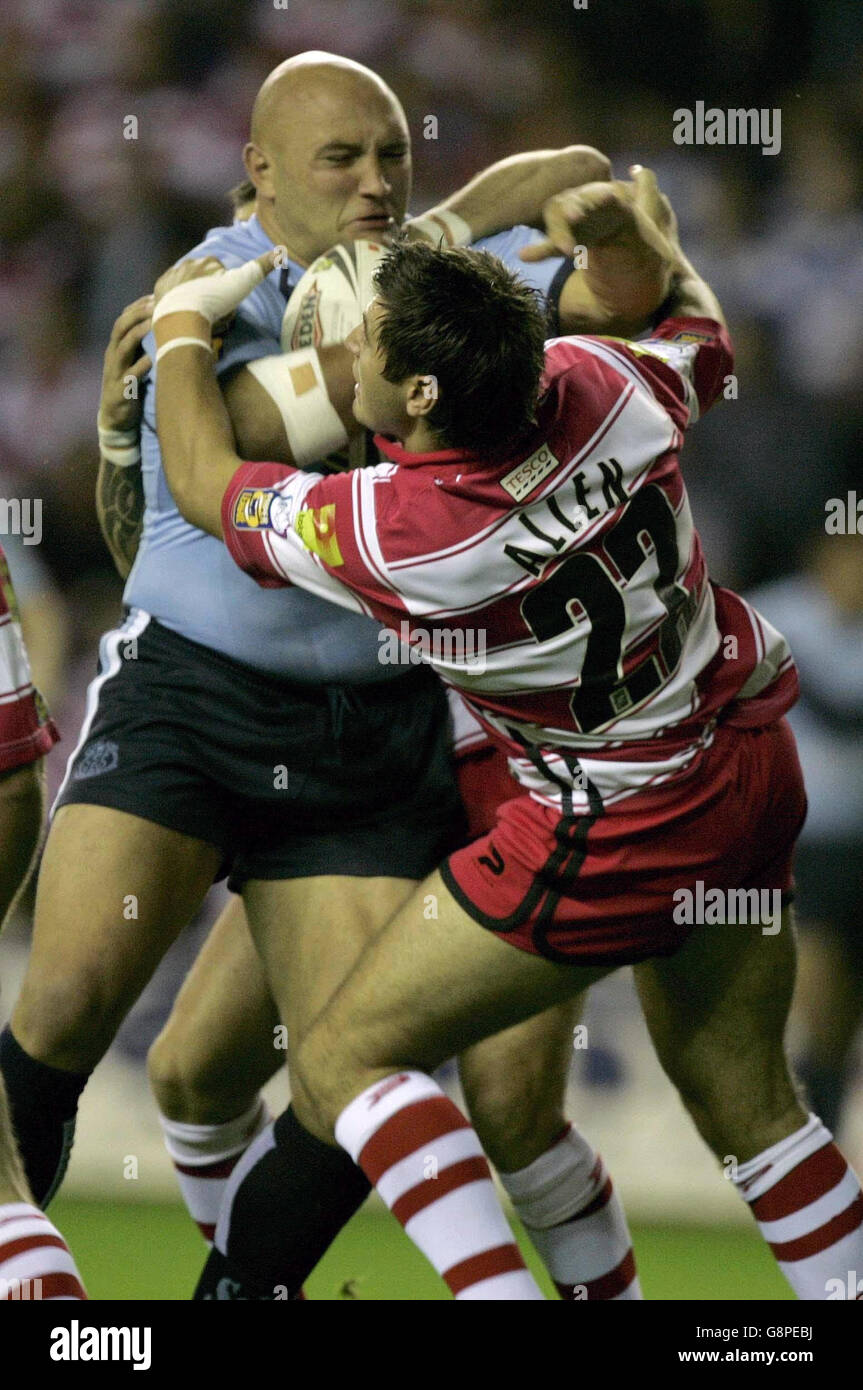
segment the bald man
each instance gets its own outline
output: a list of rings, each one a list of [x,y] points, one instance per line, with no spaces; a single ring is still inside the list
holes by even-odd
[[[198,906],[214,878],[229,874],[272,980],[280,979],[279,1010],[290,1035],[302,1035],[366,942],[464,832],[453,772],[449,718],[441,684],[423,668],[381,664],[378,623],[337,609],[297,589],[266,594],[234,567],[217,541],[181,521],[163,478],[150,388],[146,390],[143,435],[144,530],[124,594],[129,616],[102,639],[100,671],[89,692],[87,718],[58,798],[39,883],[32,957],[12,1022],[0,1039],[0,1056],[33,1189],[46,1202],[63,1175],[80,1091],[163,954]],[[405,219],[411,180],[409,134],[401,105],[377,75],[348,60],[312,53],[282,64],[265,82],[255,104],[244,164],[256,191],[253,216],[213,232],[189,254],[235,266],[278,243],[284,261],[243,304],[223,343],[217,368],[244,456],[295,459],[306,449],[306,402],[261,365],[276,356],[286,297],[309,261],[337,240],[385,236]],[[166,1108],[169,1146],[180,1169],[227,1165],[269,1120],[255,1087],[284,1055],[273,1050],[274,1014],[238,907],[219,926],[207,952],[222,965],[221,1044],[233,1048],[232,1066],[221,1071],[217,1104],[191,1118],[180,1102]],[[466,1087],[488,1097],[487,1113],[474,1114],[494,1158],[510,1172],[524,1169],[561,1137],[562,1080],[553,1103],[531,1083],[544,1060],[564,1080],[571,1046],[572,1011],[567,1005],[541,1037],[533,1024],[519,1041],[519,1064],[504,1050],[466,1062]],[[608,174],[608,161],[587,147],[496,165],[434,211],[447,239],[482,237],[538,217],[551,193]],[[311,462],[357,436],[349,387],[322,349],[298,363],[328,390],[332,435]],[[617,1296],[637,1289],[622,1212],[604,1197],[607,1240],[600,1267],[586,1268]],[[589,1205],[606,1184],[591,1148],[571,1131],[553,1163],[566,1167],[575,1205]],[[101,419],[102,462],[124,483],[137,459],[121,418]],[[524,226],[488,243],[511,257],[536,237]],[[546,290],[564,263],[560,259],[521,270]],[[349,1208],[362,1199],[364,1179],[347,1164],[343,1200]]]

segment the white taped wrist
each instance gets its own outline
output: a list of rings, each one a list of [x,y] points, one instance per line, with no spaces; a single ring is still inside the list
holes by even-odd
[[[448,209],[437,209],[410,220],[407,224],[407,229],[420,234],[437,246],[443,242],[445,247],[468,246],[474,238],[469,224],[458,214]]]
[[[115,467],[132,467],[141,461],[140,437],[137,430],[122,431],[103,427],[97,417],[97,426],[100,454]]]
[[[191,336],[181,336],[170,340],[162,345],[157,351],[155,359],[156,364],[167,353],[176,348],[183,346],[192,345],[201,347],[212,354],[213,349],[211,344],[202,339]]]
[[[183,311],[199,313],[211,324],[229,315],[240,303],[264,278],[264,271],[256,259],[236,268],[207,275],[176,285],[165,294],[156,307],[152,317],[153,323],[170,314]]]
[[[295,465],[302,467],[320,461],[347,443],[347,432],[329,398],[317,350],[307,347],[279,356],[263,357],[248,363],[248,369],[275,403],[280,412]]]

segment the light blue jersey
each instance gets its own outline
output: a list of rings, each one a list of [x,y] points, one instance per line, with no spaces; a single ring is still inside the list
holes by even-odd
[[[249,666],[293,681],[361,683],[398,677],[404,668],[380,662],[379,622],[347,611],[298,588],[264,590],[236,566],[223,543],[188,524],[178,512],[162,470],[155,420],[155,394],[151,372],[145,395],[142,428],[142,466],[146,507],[140,547],[126,585],[124,600],[128,606],[149,613],[164,627]],[[244,301],[226,338],[216,368],[219,377],[254,359],[279,353],[281,324],[287,300],[304,269],[290,261],[284,269],[273,271]],[[273,246],[256,217],[215,229],[183,259],[215,256],[228,268],[238,266]],[[476,243],[496,254],[527,281],[546,293],[562,263],[558,258],[527,266],[517,258],[519,247],[539,238],[540,234],[521,226]],[[144,347],[153,356],[152,337],[147,338]]]
[[[556,281],[560,282],[572,268],[572,262],[567,258],[555,256],[533,263],[526,263],[519,259],[518,253],[521,248],[545,239],[545,234],[533,229],[519,225],[501,233],[476,241],[475,247],[493,252],[514,273],[522,280],[547,296]]]

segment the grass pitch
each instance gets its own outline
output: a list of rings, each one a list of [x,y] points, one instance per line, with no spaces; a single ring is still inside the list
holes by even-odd
[[[207,1252],[206,1247],[180,1204],[104,1202],[61,1197],[52,1205],[50,1213],[72,1246],[91,1299],[188,1301]],[[643,1291],[648,1300],[792,1300],[792,1294],[755,1229],[633,1223],[633,1240]],[[311,1300],[426,1301],[450,1298],[447,1290],[404,1235],[393,1217],[371,1204],[354,1218],[305,1285]],[[547,1295],[554,1296],[545,1272],[519,1227],[515,1228],[528,1261]]]

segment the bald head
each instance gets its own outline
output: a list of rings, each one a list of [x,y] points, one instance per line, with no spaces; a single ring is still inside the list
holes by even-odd
[[[268,74],[257,94],[251,115],[251,140],[264,144],[274,131],[297,115],[299,104],[339,94],[345,99],[382,101],[390,105],[404,121],[404,112],[398,99],[383,79],[367,67],[353,60],[319,50],[311,50],[285,60]]]
[[[286,60],[268,75],[257,96],[252,113],[251,138],[243,154],[247,171],[257,190],[256,209],[261,224],[274,242],[284,244],[295,259],[305,265],[337,242],[360,237],[379,238],[396,229],[404,219],[410,190],[410,139],[403,109],[388,85],[375,72],[347,58],[312,50]]]

